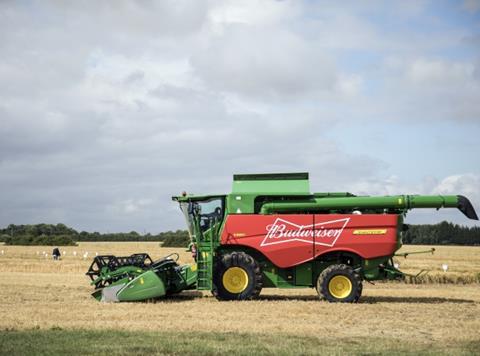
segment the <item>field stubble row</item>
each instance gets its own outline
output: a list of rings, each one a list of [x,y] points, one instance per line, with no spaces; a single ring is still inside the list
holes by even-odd
[[[161,248],[158,242],[85,242],[75,246],[62,247],[60,251],[65,253],[61,261],[51,261],[51,248],[43,246],[0,246],[4,253],[0,257],[0,272],[30,272],[81,273],[86,271],[95,255],[112,254],[125,256],[133,253],[146,252],[154,259],[159,258],[174,252],[179,253],[181,263],[194,263],[189,253],[182,248]],[[396,257],[395,262],[399,264],[399,268],[406,273],[416,274],[423,269],[429,272],[422,277],[416,279],[410,278],[405,279],[407,283],[452,283],[457,284],[480,283],[480,247],[450,246],[436,246],[434,254],[416,254],[410,255],[406,258]],[[405,246],[398,252],[412,252],[429,250],[430,246],[417,246]],[[448,268],[446,272],[442,268],[445,264]],[[87,251],[89,256],[84,257]],[[45,258],[44,252],[48,254]]]

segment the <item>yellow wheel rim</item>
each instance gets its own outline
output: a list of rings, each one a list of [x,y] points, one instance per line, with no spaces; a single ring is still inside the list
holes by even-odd
[[[230,267],[224,272],[222,280],[224,288],[231,293],[237,294],[243,292],[247,287],[249,280],[247,272],[243,268],[237,267]]]
[[[333,277],[330,281],[328,285],[329,291],[332,296],[338,299],[342,299],[348,297],[352,291],[352,284],[350,280],[346,276],[340,275],[338,275]]]

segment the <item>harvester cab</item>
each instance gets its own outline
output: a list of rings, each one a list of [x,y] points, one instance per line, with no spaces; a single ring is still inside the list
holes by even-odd
[[[191,242],[189,248],[197,264],[197,289],[202,290],[211,290],[212,286],[211,282],[213,275],[213,256],[217,246],[216,242],[225,217],[225,195],[189,196],[184,195],[172,198],[178,202],[185,218]]]
[[[199,234],[199,238],[208,233],[208,231],[216,226],[223,221],[225,212],[225,196],[209,196],[193,197],[183,201],[180,201],[180,208],[185,217],[189,234],[193,243],[195,239],[195,234]]]

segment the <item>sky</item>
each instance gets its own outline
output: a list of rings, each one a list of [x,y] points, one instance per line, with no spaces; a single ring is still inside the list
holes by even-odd
[[[0,227],[10,224],[64,223],[79,230],[106,232],[135,231],[152,233],[185,227],[181,213],[170,197],[185,191],[196,194],[229,193],[234,173],[287,172],[310,172],[311,191],[349,191],[356,194],[464,194],[480,213],[480,0],[452,1],[201,1],[0,1]],[[412,211],[406,221],[413,223],[434,223],[445,220],[464,225],[475,225],[455,209]]]

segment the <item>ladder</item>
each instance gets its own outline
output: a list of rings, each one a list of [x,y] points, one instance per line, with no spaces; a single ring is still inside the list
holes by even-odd
[[[197,290],[212,290],[213,265],[214,253],[214,242],[217,234],[216,224],[212,221],[210,225],[212,227],[209,229],[197,239],[197,247],[198,251],[197,256]]]

